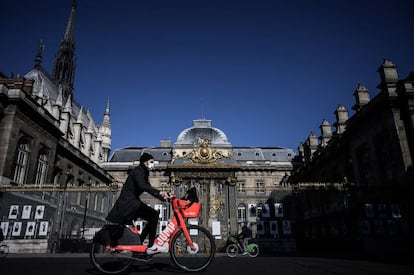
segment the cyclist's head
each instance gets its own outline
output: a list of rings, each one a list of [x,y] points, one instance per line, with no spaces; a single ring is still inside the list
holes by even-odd
[[[154,163],[154,158],[151,154],[147,153],[143,153],[140,158],[140,165],[145,166],[150,169],[153,167]]]

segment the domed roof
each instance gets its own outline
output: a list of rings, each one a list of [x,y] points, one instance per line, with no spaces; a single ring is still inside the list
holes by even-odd
[[[212,127],[211,120],[201,119],[193,120],[193,127],[188,128],[184,130],[179,134],[175,145],[189,145],[196,144],[200,138],[204,139],[208,139],[212,145],[227,146],[231,145],[228,140],[226,134],[222,130]]]

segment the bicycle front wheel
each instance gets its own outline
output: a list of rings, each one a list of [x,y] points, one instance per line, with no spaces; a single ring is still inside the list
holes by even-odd
[[[230,257],[236,257],[239,251],[237,250],[239,250],[236,244],[231,244],[227,246],[226,250],[226,254]]]
[[[9,247],[6,245],[0,245],[0,258],[2,257],[6,257],[9,253]]]
[[[249,249],[249,256],[252,257],[257,257],[259,254],[259,246],[255,244],[250,248],[252,249]]]
[[[129,251],[120,251],[108,249],[103,245],[93,241],[90,252],[90,258],[94,267],[100,271],[106,274],[121,274],[128,271],[131,267],[134,261],[134,253]]]
[[[172,240],[170,254],[173,261],[180,269],[187,271],[200,271],[205,269],[212,261],[215,255],[215,242],[213,237],[211,233],[206,229],[200,226],[196,225],[188,225],[188,230],[192,241],[195,247],[195,250],[192,250],[184,234],[184,231],[181,229],[175,234]]]

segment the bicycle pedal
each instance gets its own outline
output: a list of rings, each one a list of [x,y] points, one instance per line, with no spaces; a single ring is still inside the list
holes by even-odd
[[[138,261],[147,262],[151,261],[153,258],[153,256],[151,255],[146,254],[142,254],[137,257],[136,258]]]

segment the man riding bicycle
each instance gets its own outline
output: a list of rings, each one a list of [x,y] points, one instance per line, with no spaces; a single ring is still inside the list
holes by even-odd
[[[140,197],[144,191],[159,199],[165,201],[168,197],[167,192],[158,190],[151,186],[149,182],[149,172],[154,166],[154,156],[144,152],[140,158],[139,166],[135,167],[129,174],[122,188],[120,195],[106,218],[110,223],[124,224],[139,217],[144,219],[148,222],[141,234],[142,243],[148,234],[148,241],[149,239],[147,254],[154,254],[160,252],[161,248],[154,244],[159,213],[158,211],[141,201]]]
[[[251,230],[248,222],[244,222],[241,233],[240,232],[238,236],[240,241],[242,241],[243,248],[244,250],[243,255],[244,255],[248,254],[247,250],[247,246],[250,239],[252,235],[252,231]]]

